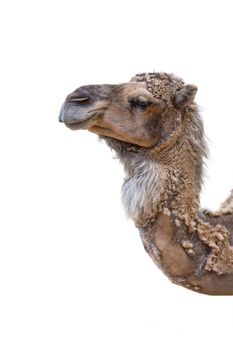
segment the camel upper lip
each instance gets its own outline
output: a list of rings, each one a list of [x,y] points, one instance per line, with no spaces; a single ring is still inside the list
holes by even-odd
[[[85,111],[85,108],[83,111],[83,106],[80,106],[82,107],[76,105],[75,101],[71,100],[67,101],[65,101],[62,106],[59,115],[59,121],[64,123],[68,126],[74,124],[82,124],[82,123],[87,121],[92,117],[89,113]]]

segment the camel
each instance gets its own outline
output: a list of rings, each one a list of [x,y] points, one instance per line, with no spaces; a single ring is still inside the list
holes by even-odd
[[[139,231],[145,249],[156,264],[172,282],[196,292],[211,295],[233,295],[233,191],[216,212],[200,209],[200,194],[203,176],[203,166],[207,151],[203,126],[196,102],[194,101],[197,90],[196,86],[187,84],[181,79],[172,74],[162,73],[142,73],[135,76],[127,83],[111,85],[93,85],[83,86],[68,95],[60,111],[59,120],[72,130],[84,129],[96,134],[105,141],[108,146],[115,151],[126,172],[126,176],[122,188],[122,202],[128,216],[133,219]]]

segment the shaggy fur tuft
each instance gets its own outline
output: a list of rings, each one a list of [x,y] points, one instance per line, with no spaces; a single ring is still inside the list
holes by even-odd
[[[131,173],[133,170],[133,174],[129,175],[124,181],[122,188],[122,201],[125,209],[129,217],[136,219],[140,215],[149,211],[151,207],[156,207],[159,200],[164,187],[166,172],[163,165],[147,160],[135,159],[131,161],[130,168]]]

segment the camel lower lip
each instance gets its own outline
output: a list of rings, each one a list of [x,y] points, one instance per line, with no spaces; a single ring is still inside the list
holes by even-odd
[[[65,125],[72,130],[79,130],[86,129],[91,126],[95,123],[95,118],[91,117],[88,118],[82,121],[80,121],[74,122],[76,121],[70,122],[65,122]]]
[[[73,130],[76,130],[85,129],[85,127],[87,123],[86,121],[82,121],[84,122],[70,123],[65,123],[65,125],[69,128]]]

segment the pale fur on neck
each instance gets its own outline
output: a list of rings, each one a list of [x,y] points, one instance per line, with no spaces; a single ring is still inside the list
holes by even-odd
[[[166,201],[166,197],[171,195],[174,190],[178,195],[175,201],[179,201],[180,211],[185,212],[193,212],[193,205],[196,211],[198,197],[197,193],[201,188],[201,184],[203,164],[203,159],[207,153],[207,149],[204,137],[203,126],[195,103],[186,112],[186,117],[183,122],[184,124],[177,143],[169,145],[161,151],[153,148],[148,150],[143,148],[106,137],[100,137],[105,140],[109,147],[116,151],[117,156],[123,165],[127,176],[122,187],[122,202],[128,216],[137,222],[146,221],[156,217],[158,207],[164,206]]]
[[[125,166],[125,169],[128,174],[128,177],[126,177],[122,186],[122,202],[128,216],[129,217],[135,220],[140,216],[148,212],[153,208],[155,210],[160,200],[161,193],[163,192],[166,175],[165,169],[163,165],[152,161],[148,159],[140,160],[136,158],[131,160],[130,163]]]

